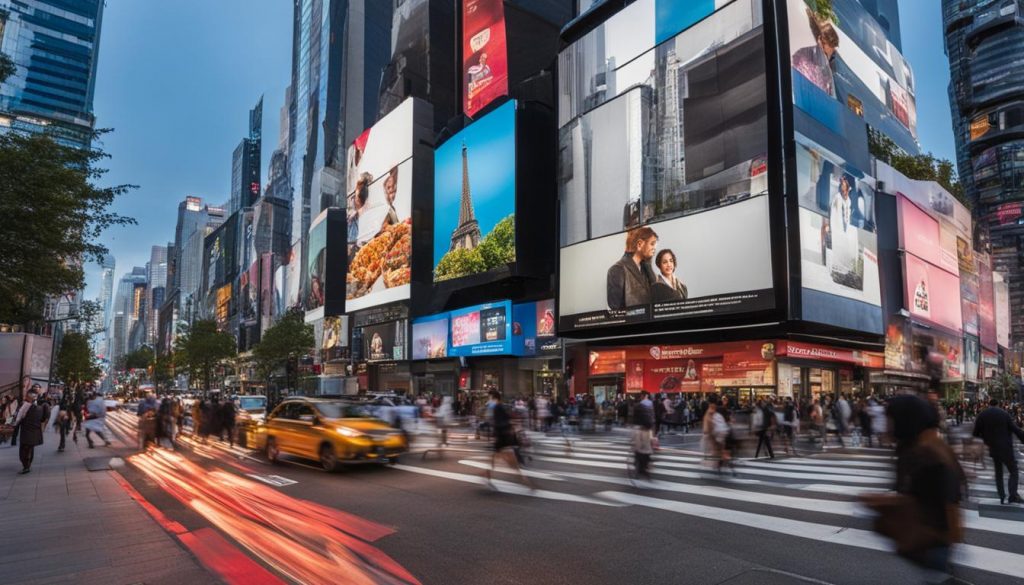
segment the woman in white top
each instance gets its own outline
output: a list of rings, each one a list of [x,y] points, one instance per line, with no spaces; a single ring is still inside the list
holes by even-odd
[[[672,250],[667,248],[660,251],[655,258],[655,264],[658,269],[656,281],[652,288],[652,299],[656,302],[660,302],[676,300],[685,300],[688,295],[687,287],[675,276],[677,261],[676,257]]]

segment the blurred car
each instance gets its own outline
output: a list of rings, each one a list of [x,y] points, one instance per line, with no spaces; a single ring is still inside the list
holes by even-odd
[[[256,444],[256,436],[258,432],[259,425],[264,422],[267,412],[267,397],[262,395],[241,395],[234,398],[236,409],[236,429],[238,444],[245,449]]]
[[[366,404],[344,400],[295,397],[287,399],[277,406],[260,427],[257,437],[259,445],[271,462],[277,462],[282,454],[318,460],[326,471],[335,471],[347,464],[370,463],[396,463],[400,455],[408,450],[408,441],[405,434],[372,415]]]
[[[419,408],[414,404],[406,399],[396,396],[386,396],[378,395],[369,397],[359,404],[365,405],[373,416],[387,423],[393,427],[398,427],[397,422],[417,419],[419,415]]]

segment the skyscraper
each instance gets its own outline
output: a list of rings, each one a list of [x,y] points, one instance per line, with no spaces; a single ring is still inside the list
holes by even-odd
[[[0,86],[0,131],[38,132],[53,129],[64,143],[78,147],[89,147],[94,126],[93,103],[100,33],[104,3],[100,0],[22,0],[14,1],[2,0],[0,4],[0,51],[9,56],[17,66],[17,71]]]
[[[168,246],[152,246],[150,261],[147,266],[148,270],[147,279],[147,306],[149,310],[145,313],[146,343],[151,347],[155,347],[158,328],[158,321],[159,309],[164,301],[167,283],[168,251]]]
[[[994,270],[1004,274],[1009,285],[1011,345],[1024,340],[1024,189],[1024,139],[1020,136],[1024,127],[1024,69],[1019,58],[1024,48],[1024,2],[1000,0],[943,0],[943,15],[951,77],[949,93],[956,142],[959,176],[972,202],[977,223],[987,228]]]
[[[233,213],[242,208],[250,206],[259,197],[261,184],[262,113],[263,101],[262,95],[257,104],[249,113],[249,135],[242,140],[233,152],[232,161],[231,194],[229,209],[229,213]]]
[[[100,332],[96,336],[93,341],[94,345],[94,352],[98,355],[105,355],[109,353],[109,341],[111,337],[111,323],[113,300],[114,273],[116,265],[114,257],[108,254],[101,259],[101,287],[98,299],[101,311],[97,314],[94,329]]]

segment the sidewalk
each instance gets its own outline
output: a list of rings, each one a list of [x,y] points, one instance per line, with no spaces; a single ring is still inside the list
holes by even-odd
[[[18,447],[0,446],[0,573],[2,582],[25,584],[62,583],[115,585],[188,583],[192,585],[218,582],[120,486],[115,470],[88,471],[84,459],[116,455],[115,448],[88,449],[82,432],[76,445],[68,436],[66,452],[56,453],[59,437],[47,429],[44,445],[37,446],[31,474],[19,475]]]

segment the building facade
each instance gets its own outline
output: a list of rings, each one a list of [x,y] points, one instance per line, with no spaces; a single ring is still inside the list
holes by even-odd
[[[94,128],[93,101],[104,3],[100,0],[82,0],[74,2],[59,0],[2,0],[0,4],[0,50],[14,60],[17,71],[0,86],[0,132],[8,130],[31,132],[53,131],[64,144],[85,148],[91,144],[91,135]]]
[[[1015,347],[1024,342],[1024,195],[1024,72],[1020,55],[1024,47],[1024,3],[1017,0],[943,0],[942,5],[951,78],[949,90],[960,179],[974,205],[974,214],[983,230],[980,244],[991,253],[992,267],[1005,277],[1009,290],[1011,333],[1011,345]]]

